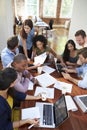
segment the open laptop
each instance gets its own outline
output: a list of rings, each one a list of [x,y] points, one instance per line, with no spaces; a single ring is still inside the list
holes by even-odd
[[[78,95],[74,97],[74,99],[83,112],[87,113],[87,94],[83,95]]]
[[[49,128],[53,128],[57,127],[63,123],[68,117],[68,113],[66,104],[64,95],[62,95],[56,102],[52,104],[53,103],[47,103],[43,102],[45,103],[41,102],[36,102],[36,106],[39,107],[40,113],[40,123],[39,127]]]

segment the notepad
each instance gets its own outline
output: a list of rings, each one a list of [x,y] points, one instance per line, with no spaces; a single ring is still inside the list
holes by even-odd
[[[62,91],[63,87],[66,89],[66,92],[71,93],[72,89],[72,86],[74,85],[71,84],[59,81],[57,81],[54,86],[54,88],[58,89]]]
[[[78,109],[75,103],[70,95],[66,95],[65,97],[67,108],[68,112],[70,110],[75,111],[79,110]]]
[[[55,83],[57,80],[47,73],[46,73],[39,75],[35,77],[38,81],[41,86],[43,87],[47,87]]]
[[[43,72],[45,72],[49,74],[55,71],[55,69],[46,65],[44,66],[43,67]]]
[[[47,98],[53,99],[54,97],[54,88],[46,88],[40,87],[36,87],[35,93],[34,96],[36,96],[40,93],[46,92]]]
[[[32,119],[38,118],[39,120],[40,116],[39,107],[30,107],[32,108],[28,108],[22,109],[22,116],[21,116],[23,121],[23,119],[29,119],[27,118]]]

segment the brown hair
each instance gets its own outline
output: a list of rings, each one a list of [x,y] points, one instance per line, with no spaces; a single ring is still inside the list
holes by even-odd
[[[81,35],[83,39],[84,38],[86,37],[86,34],[84,30],[79,30],[75,33],[75,37]]]
[[[33,23],[31,19],[26,19],[23,24],[22,29],[20,33],[20,36],[21,34],[22,38],[27,39],[27,35],[24,29],[24,25],[25,27],[26,25],[30,27],[32,30],[33,26]]]

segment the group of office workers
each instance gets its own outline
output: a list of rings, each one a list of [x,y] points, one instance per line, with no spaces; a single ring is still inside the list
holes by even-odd
[[[65,46],[65,49],[62,55],[63,56],[58,55],[49,47],[47,43],[47,39],[42,35],[38,35],[34,36],[34,29],[32,21],[28,19],[24,21],[22,29],[19,35],[18,36],[14,36],[8,39],[7,42],[7,47],[1,51],[1,59],[3,67],[3,70],[0,71],[0,130],[12,130],[25,124],[33,124],[38,125],[39,123],[38,119],[32,119],[34,120],[29,119],[12,122],[11,119],[11,109],[16,106],[18,101],[19,102],[25,100],[38,100],[42,98],[41,94],[37,95],[38,96],[33,96],[26,94],[29,85],[30,79],[34,84],[38,84],[37,80],[33,77],[29,71],[31,69],[38,68],[36,67],[40,66],[39,62],[36,66],[29,67],[28,65],[30,62],[30,60],[33,60],[35,56],[39,55],[45,52],[47,53],[48,59],[50,54],[50,53],[60,61],[60,63],[63,67],[64,72],[62,72],[63,77],[68,80],[76,84],[80,87],[85,89],[87,88],[86,83],[87,85],[87,59],[86,34],[84,30],[80,30],[76,32],[75,36],[77,42],[82,49],[78,50],[74,41],[72,40],[68,40]],[[78,73],[78,75],[82,75],[83,76],[81,80],[78,80],[71,77],[69,73]],[[78,67],[78,62],[80,65],[80,67]]]

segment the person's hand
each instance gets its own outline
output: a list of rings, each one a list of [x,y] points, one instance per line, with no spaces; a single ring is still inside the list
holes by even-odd
[[[66,61],[67,66],[68,65],[71,65],[69,61]]]
[[[28,63],[30,63],[30,58],[27,58]]]
[[[42,99],[42,94],[40,92],[36,97],[35,95],[36,99]]]
[[[36,67],[36,68],[41,66],[41,64],[39,63],[35,65]]]
[[[37,79],[33,78],[31,81],[35,84],[34,85],[38,84],[37,85],[39,84]]]
[[[70,74],[62,72],[62,74],[64,78],[69,80],[71,78]]]
[[[28,118],[27,123],[37,125],[38,127],[39,123],[39,119],[35,118],[36,119],[29,119]]]
[[[63,62],[59,63],[64,67],[66,67],[66,64]]]

